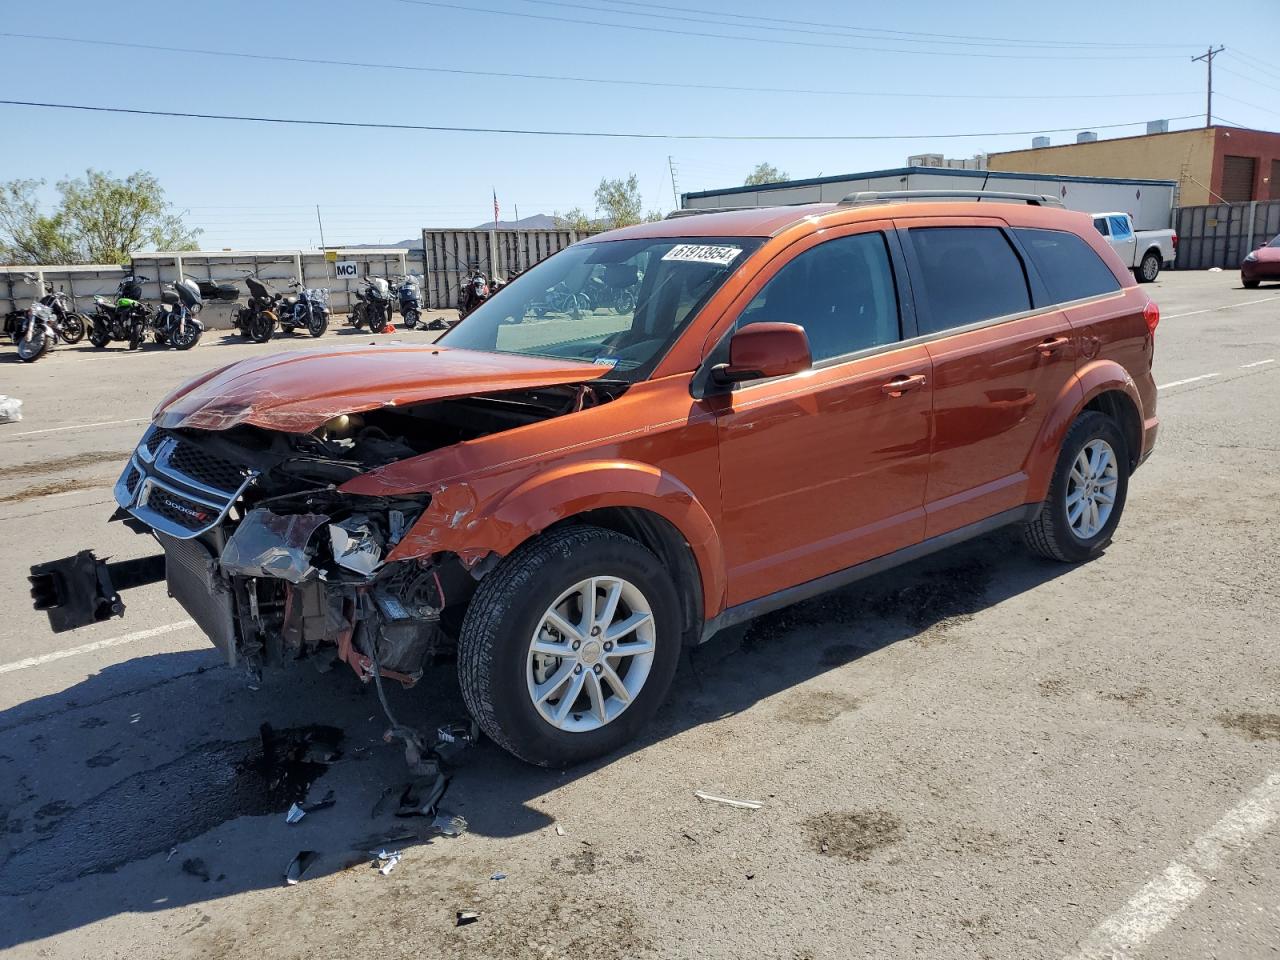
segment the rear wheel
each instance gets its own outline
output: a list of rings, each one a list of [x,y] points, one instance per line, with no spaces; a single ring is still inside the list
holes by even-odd
[[[86,330],[86,319],[79,314],[71,313],[65,316],[62,325],[62,339],[69,344],[77,344],[84,338]]]
[[[1073,423],[1063,443],[1050,486],[1048,497],[1036,518],[1024,526],[1024,540],[1032,550],[1048,558],[1066,562],[1081,562],[1097,556],[1110,542],[1125,505],[1129,472],[1127,448],[1123,434],[1114,420],[1097,411],[1086,411]]]
[[[1142,259],[1136,271],[1138,279],[1143,282],[1152,282],[1158,277],[1161,266],[1161,257],[1154,251],[1148,251]]]
[[[509,555],[481,583],[468,608],[459,638],[458,667],[463,698],[480,727],[500,746],[529,763],[560,767],[611,752],[635,737],[652,718],[668,692],[678,662],[681,643],[679,604],[676,590],[658,558],[631,537],[589,526],[571,526],[533,539]]]

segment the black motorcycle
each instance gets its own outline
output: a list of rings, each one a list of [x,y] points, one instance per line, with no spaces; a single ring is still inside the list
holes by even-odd
[[[43,281],[44,295],[35,302],[47,308],[52,312],[52,322],[49,329],[55,340],[60,339],[69,344],[74,344],[83,339],[85,332],[85,319],[75,311],[71,298],[63,291],[55,291],[50,281]],[[5,318],[3,329],[17,344],[22,331],[29,331],[30,308],[8,312]],[[33,285],[38,281],[35,275],[24,275],[24,281]],[[52,343],[40,349],[41,355]]]
[[[88,334],[91,343],[98,348],[105,348],[111,341],[127,341],[130,350],[137,349],[141,344],[150,319],[151,310],[142,300],[142,285],[148,278],[129,274],[120,281],[115,298],[94,297],[95,310],[90,319]]]
[[[299,281],[291,281],[289,285],[297,292],[284,296],[277,304],[276,311],[281,328],[286,333],[292,333],[297,328],[305,329],[312,337],[319,337],[326,331],[329,321],[328,290],[324,288],[305,288]]]
[[[12,312],[13,323],[10,332],[16,346],[19,359],[23,362],[31,363],[39,359],[52,348],[59,336],[57,321],[51,309],[40,301],[33,301],[26,310]],[[8,318],[5,327],[10,327]]]
[[[356,302],[347,321],[358,330],[365,324],[372,333],[382,333],[386,331],[391,319],[392,297],[388,280],[380,277],[365,277],[362,288],[356,291]]]
[[[283,295],[271,288],[254,276],[246,276],[245,280],[249,293],[247,305],[237,310],[233,316],[233,323],[241,335],[257,343],[267,343],[274,334],[279,318],[278,312],[285,299]]]
[[[397,279],[396,291],[397,305],[407,329],[416,329],[421,317],[422,300],[420,287],[415,277],[406,275]]]
[[[185,277],[172,284],[167,284],[162,293],[162,302],[155,312],[148,317],[147,327],[156,343],[172,346],[179,350],[188,350],[196,345],[205,329],[198,317],[204,302],[200,288],[196,281]]]
[[[489,299],[491,292],[488,280],[480,270],[476,269],[460,286],[458,301],[459,320],[464,318]]]

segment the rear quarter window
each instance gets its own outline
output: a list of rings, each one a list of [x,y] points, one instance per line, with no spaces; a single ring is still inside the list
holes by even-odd
[[[1097,253],[1081,238],[1071,232],[1043,229],[1015,228],[1013,232],[1023,247],[1042,280],[1053,303],[1062,303],[1116,292],[1121,289],[1121,284]]]

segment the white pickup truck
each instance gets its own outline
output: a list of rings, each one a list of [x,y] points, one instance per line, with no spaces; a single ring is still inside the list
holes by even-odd
[[[1127,266],[1133,270],[1137,279],[1142,282],[1153,282],[1163,266],[1170,265],[1175,261],[1178,238],[1173,229],[1135,231],[1130,216],[1122,211],[1092,214],[1095,228],[1105,237]]]

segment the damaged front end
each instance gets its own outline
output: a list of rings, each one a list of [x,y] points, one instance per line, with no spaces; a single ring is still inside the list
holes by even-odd
[[[226,430],[149,427],[115,486],[116,519],[158,540],[163,556],[124,564],[102,562],[89,552],[32,568],[32,594],[56,630],[70,629],[124,613],[118,590],[164,578],[169,592],[228,659],[257,675],[264,665],[310,658],[323,667],[342,659],[364,680],[387,678],[411,686],[434,655],[450,644],[476,583],[474,571],[449,552],[387,561],[431,502],[430,494],[371,496],[343,493],[341,485],[371,470],[467,440],[582,409],[584,387],[558,385],[547,389],[461,397],[416,406],[337,415],[307,433],[281,432],[243,423]]]

